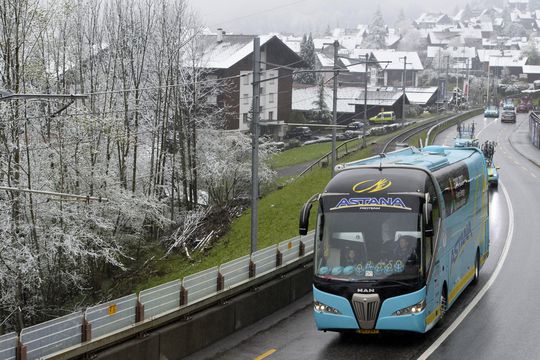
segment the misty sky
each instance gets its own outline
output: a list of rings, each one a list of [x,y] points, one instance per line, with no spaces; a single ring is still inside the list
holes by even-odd
[[[204,24],[213,30],[219,27],[231,32],[248,34],[249,33],[288,32],[302,33],[307,32],[323,32],[328,25],[332,28],[339,26],[343,27],[347,26],[352,27],[360,23],[368,23],[379,5],[385,20],[389,25],[393,25],[402,7],[407,18],[414,19],[423,12],[434,11],[444,11],[451,14],[457,6],[463,6],[468,2],[476,4],[480,1],[462,0],[379,0],[375,1],[361,0],[281,0],[266,1],[246,0],[189,0]],[[503,0],[492,0],[493,3],[499,3]]]

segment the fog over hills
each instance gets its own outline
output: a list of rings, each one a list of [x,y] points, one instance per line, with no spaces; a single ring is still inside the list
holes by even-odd
[[[422,12],[444,12],[453,15],[457,7],[463,7],[468,3],[483,7],[492,6],[503,6],[503,0],[484,0],[472,2],[465,0],[457,0],[450,2],[442,0],[380,0],[376,1],[358,0],[296,0],[275,0],[271,2],[267,2],[248,0],[191,0],[191,5],[197,12],[202,22],[211,29],[221,27],[230,32],[243,33],[292,32],[300,33],[307,32],[322,32],[328,27],[352,27],[360,23],[369,23],[377,7],[381,9],[385,22],[392,26],[402,8],[407,19],[413,19],[419,16]]]

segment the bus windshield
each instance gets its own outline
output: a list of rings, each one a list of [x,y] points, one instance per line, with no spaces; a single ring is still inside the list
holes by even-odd
[[[422,217],[419,211],[402,212],[390,211],[362,212],[349,210],[336,212],[328,211],[319,213],[316,240],[316,254],[315,275],[321,278],[345,281],[378,281],[384,279],[388,280],[403,281],[419,279],[422,274],[421,237],[421,231]]]

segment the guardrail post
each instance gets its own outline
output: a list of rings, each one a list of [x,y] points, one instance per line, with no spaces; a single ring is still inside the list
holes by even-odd
[[[86,318],[83,318],[82,328],[81,335],[81,342],[83,343],[91,340],[92,339],[91,330],[91,325]]]
[[[256,276],[256,265],[250,258],[249,267],[249,277],[252,278]]]
[[[303,257],[305,254],[305,244],[301,241],[299,241],[299,257]]]
[[[143,304],[137,299],[135,311],[135,321],[136,323],[140,322],[144,320],[144,304]]]
[[[224,289],[224,281],[225,279],[223,275],[219,272],[218,273],[217,280],[217,284],[216,291],[220,291]]]
[[[186,305],[188,302],[188,291],[182,284],[180,291],[180,306]]]
[[[18,340],[16,352],[16,359],[19,360],[27,360],[27,351],[26,346],[20,341],[20,337]]]
[[[276,256],[276,267],[278,267],[282,265],[283,261],[283,254],[278,250],[280,249],[277,249]]]

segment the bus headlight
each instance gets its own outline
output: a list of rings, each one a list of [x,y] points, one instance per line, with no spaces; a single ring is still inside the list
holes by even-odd
[[[321,313],[328,313],[338,315],[342,313],[338,310],[325,304],[321,303],[317,301],[314,301],[314,311]]]
[[[414,305],[395,311],[392,315],[395,316],[399,316],[413,314],[417,314],[424,310],[426,304],[425,302],[425,298],[418,303]]]

